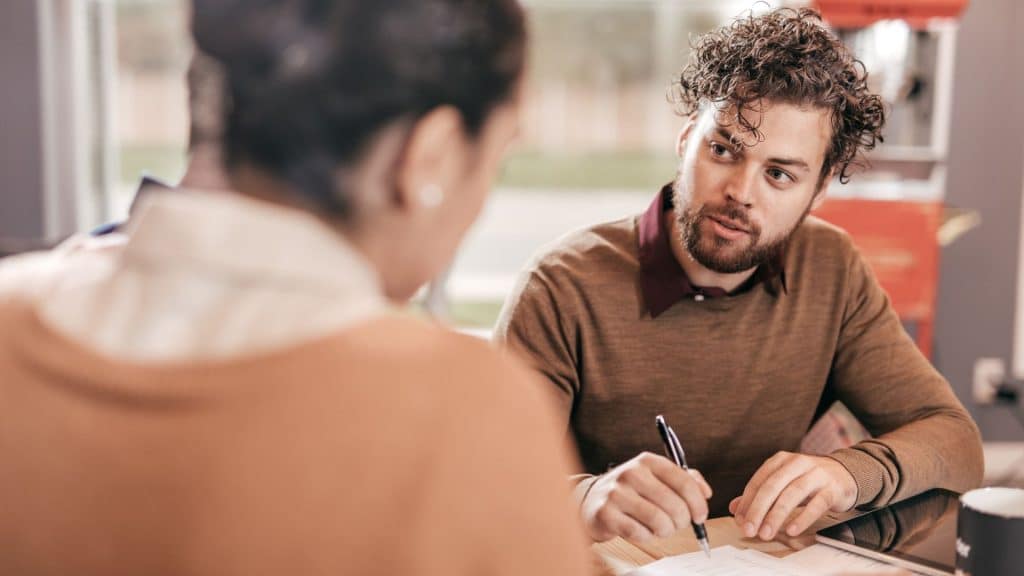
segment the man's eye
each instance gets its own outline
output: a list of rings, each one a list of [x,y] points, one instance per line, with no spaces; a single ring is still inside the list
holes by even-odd
[[[710,146],[713,155],[717,157],[724,157],[729,155],[729,151],[726,147],[721,144],[716,142],[712,142]]]
[[[789,182],[794,180],[791,175],[786,172],[782,170],[776,168],[772,168],[768,170],[768,174],[771,179],[780,182]]]

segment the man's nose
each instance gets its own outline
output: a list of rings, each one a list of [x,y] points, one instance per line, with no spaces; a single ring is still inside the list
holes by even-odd
[[[753,206],[756,190],[757,169],[741,169],[734,174],[728,183],[726,190],[726,198],[749,209]]]

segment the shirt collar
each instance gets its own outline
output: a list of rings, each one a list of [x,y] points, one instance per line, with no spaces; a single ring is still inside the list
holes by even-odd
[[[250,198],[235,193],[203,190],[181,193],[153,191],[140,198],[137,212],[124,227],[128,238],[124,253],[125,262],[157,263],[161,266],[189,267],[197,271],[231,277],[242,283],[276,282],[362,302],[379,298],[381,291],[376,271],[341,235],[312,214]]]
[[[152,177],[148,175],[144,175],[140,180],[131,204],[129,208],[129,214],[132,214],[137,208],[141,200],[147,193],[162,191],[164,192],[173,190],[173,187],[156,178]]]
[[[143,195],[151,191],[168,191],[174,188],[155,178],[146,175],[141,178],[129,209],[129,214],[134,213]],[[124,221],[114,221],[98,226],[90,231],[88,235],[97,237],[109,235],[120,231],[124,225]]]
[[[638,223],[638,234],[640,273],[640,286],[645,304],[653,319],[657,317],[682,299],[695,297],[706,298],[719,298],[744,292],[762,283],[771,294],[779,294],[771,280],[778,278],[783,292],[787,291],[783,266],[785,255],[784,251],[768,262],[760,266],[750,279],[730,294],[720,287],[702,287],[693,285],[673,253],[670,244],[670,232],[663,215],[672,209],[672,198],[673,182],[663,186],[649,207],[640,217]]]

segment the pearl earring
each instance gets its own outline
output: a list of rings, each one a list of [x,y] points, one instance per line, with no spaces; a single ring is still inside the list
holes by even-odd
[[[435,184],[429,184],[421,188],[418,193],[421,204],[426,207],[436,207],[440,205],[444,197],[444,193],[441,187]]]

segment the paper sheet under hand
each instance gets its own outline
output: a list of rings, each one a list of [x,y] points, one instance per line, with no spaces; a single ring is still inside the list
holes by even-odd
[[[712,549],[710,559],[702,552],[698,552],[665,558],[630,572],[627,576],[810,576],[814,574],[796,565],[788,565],[779,559],[751,550],[740,550],[731,546],[723,546]]]

